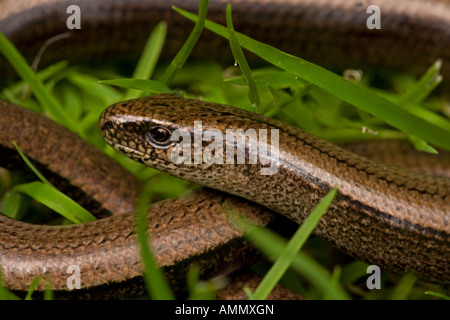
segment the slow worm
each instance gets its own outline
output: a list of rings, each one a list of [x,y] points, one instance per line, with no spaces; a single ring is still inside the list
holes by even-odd
[[[228,106],[186,99],[173,95],[155,95],[150,97],[118,103],[105,110],[100,119],[100,127],[106,141],[118,151],[135,160],[162,171],[209,187],[240,196],[276,211],[299,223],[310,213],[321,198],[333,187],[337,185],[339,195],[317,227],[316,233],[351,255],[378,265],[385,269],[401,273],[414,270],[429,280],[448,282],[450,273],[449,221],[450,215],[450,180],[446,178],[422,175],[377,163],[355,155],[305,132],[272,119]],[[257,154],[257,161],[252,165],[249,154],[243,164],[238,162],[238,151],[235,147],[248,129],[256,129],[257,137],[252,144],[257,144],[259,150],[265,145],[266,152]],[[260,139],[259,132],[277,132],[278,140]],[[219,147],[213,151],[207,151],[213,141],[219,141]],[[226,130],[234,130],[236,137],[228,139]],[[246,141],[245,149],[250,154],[252,142]],[[207,154],[220,155],[212,161],[208,161]],[[213,138],[204,136],[208,131],[217,133]],[[188,156],[179,162],[174,154]],[[198,149],[204,157],[197,162]],[[187,134],[173,138],[175,132]],[[274,170],[268,173],[261,172],[269,167]],[[202,128],[195,125],[196,121],[201,122]],[[229,148],[232,154],[231,158],[227,158]],[[196,146],[196,139],[201,143]],[[199,134],[205,137],[196,138]]]
[[[242,196],[301,222],[321,196],[332,186],[339,186],[339,195],[318,229],[318,234],[352,255],[396,272],[415,270],[423,279],[445,283],[449,282],[449,181],[445,178],[431,177],[400,170],[361,158],[289,126],[229,107],[190,101],[174,96],[157,96],[112,107],[102,115],[101,126],[108,141],[137,160],[215,188]],[[449,1],[376,1],[382,10],[382,29],[368,31],[366,9],[373,1],[304,1],[273,0],[269,1],[232,1],[236,28],[244,33],[315,62],[333,68],[372,66],[421,73],[438,58],[443,61],[442,74],[450,78],[450,5]],[[4,285],[12,290],[25,291],[35,275],[44,274],[51,279],[56,291],[66,291],[67,267],[76,262],[86,271],[81,294],[89,296],[97,292],[109,296],[113,289],[139,291],[141,287],[139,259],[134,243],[132,213],[80,226],[60,227],[33,226],[1,217],[0,258]],[[1,100],[1,129],[0,144],[3,167],[15,163],[11,142],[16,141],[32,159],[56,178],[62,178],[62,188],[81,195],[81,201],[101,215],[127,212],[132,209],[141,184],[112,162],[62,128],[39,116]],[[223,214],[220,203],[232,203],[257,224],[266,225],[273,215],[269,209],[223,194],[206,191],[193,194],[190,198],[156,204],[151,211],[156,255],[170,275],[184,274],[186,266],[195,256],[202,262],[205,276],[229,272],[227,265],[219,263],[232,257],[237,264],[244,263],[243,257],[253,249],[242,239],[242,233]],[[82,1],[77,2],[83,12],[82,29],[72,31],[70,38],[53,44],[43,56],[42,66],[59,59],[98,61],[106,58],[132,60],[140,51],[149,31],[162,19],[168,20],[169,31],[165,54],[174,54],[187,35],[186,21],[171,11],[166,1]],[[145,130],[133,125],[120,128],[120,123],[136,116],[142,117],[144,124],[163,121],[169,131],[191,125],[188,121],[199,120],[223,132],[226,125],[233,128],[279,129],[280,135],[279,171],[271,177],[256,174],[258,166],[160,166],[158,159],[168,153],[150,146],[137,132]],[[30,61],[41,44],[50,37],[67,31],[66,25],[68,0],[19,1],[2,0],[0,4],[0,29]],[[194,58],[217,56],[221,60],[228,60],[223,54],[225,42],[207,33],[192,54]],[[225,1],[211,1],[209,18],[223,22]],[[0,60],[1,83],[14,76],[6,62]],[[196,1],[172,1],[176,5],[195,12]],[[222,244],[240,241],[242,250],[236,251]],[[206,258],[205,251],[217,248],[211,254],[218,263],[213,265]],[[145,151],[141,154],[130,145],[130,141],[139,142]],[[187,120],[179,121],[180,108],[188,109]],[[187,221],[192,229],[186,230]]]

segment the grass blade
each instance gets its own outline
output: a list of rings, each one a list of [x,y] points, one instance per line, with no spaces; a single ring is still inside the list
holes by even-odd
[[[438,297],[444,300],[450,300],[450,296],[440,293],[431,291],[426,291],[425,294],[428,295],[429,295],[433,296]]]
[[[46,278],[45,285],[43,299],[46,300],[54,300],[54,295],[53,290],[52,290],[50,281],[47,279]]]
[[[402,277],[402,278],[396,287],[391,296],[392,301],[393,300],[403,300],[407,299],[411,292],[415,282],[417,279],[415,275],[411,273],[409,273]]]
[[[77,128],[75,120],[68,115],[57,101],[48,91],[30,67],[26,61],[9,40],[0,31],[0,50],[9,62],[15,69],[17,73],[21,76],[23,80],[29,84],[32,91],[45,110],[49,113],[53,120],[68,127],[71,130],[77,132],[76,128]]]
[[[34,182],[18,185],[13,188],[13,191],[24,193],[51,209],[60,214],[74,223],[82,223],[96,220],[96,218],[86,210],[71,199],[53,187],[38,181]]]
[[[36,168],[26,156],[24,155],[15,142],[13,144],[19,153],[19,154],[28,166],[37,176],[42,182],[34,182],[27,184],[18,185],[13,188],[13,191],[17,191],[26,194],[60,214],[74,223],[79,223],[93,221],[97,219],[86,210],[78,204],[55,188]]]
[[[26,296],[24,300],[29,300],[33,299],[31,297],[36,288],[41,280],[41,276],[36,276],[33,280],[29,287],[29,289]]]
[[[324,296],[337,300],[348,300],[349,297],[341,286],[333,283],[332,277],[329,272],[307,255],[301,252],[292,255],[289,251],[286,258],[292,259],[291,266],[294,270],[313,285]],[[279,257],[282,251],[284,256],[288,245],[286,241],[279,236],[264,228],[256,227],[242,219],[237,212],[228,207],[223,207],[224,211],[228,210],[234,217],[240,217],[236,219],[237,224],[242,226],[249,238],[259,249],[263,253],[268,256]],[[291,240],[291,246],[289,250],[294,251],[295,247],[299,245],[299,238],[307,238],[306,234],[300,234],[304,232],[297,231],[296,238]],[[316,213],[303,230],[312,228],[315,221],[319,216],[320,210],[327,204],[325,203],[316,209]],[[264,295],[270,293],[270,287],[279,282],[274,279],[268,279],[269,284],[265,284],[261,290],[265,290]],[[278,276],[273,270],[273,277],[281,277],[283,269]],[[254,298],[254,293],[252,293],[247,297]],[[289,262],[286,259],[278,264]],[[330,194],[326,197],[333,195],[333,190]],[[261,299],[263,295],[255,297]],[[266,277],[272,277],[267,274]]]
[[[66,79],[82,90],[89,93],[97,97],[103,101],[105,105],[109,105],[115,102],[120,101],[122,95],[119,91],[114,88],[109,87],[99,84],[99,80],[95,77],[87,74],[77,73],[73,73]]]
[[[166,38],[167,28],[166,22],[162,21],[154,28],[147,42],[136,67],[132,77],[134,79],[150,79],[152,75],[160,55],[164,43]],[[127,100],[139,97],[141,93],[135,91],[131,89],[126,92],[123,99]]]
[[[273,289],[289,266],[297,253],[304,244],[327,209],[334,197],[338,189],[333,189],[323,198],[310,215],[304,222],[294,235],[282,252],[281,252],[279,257],[253,294],[253,299],[266,299],[267,297]],[[250,239],[257,240],[252,238],[251,232],[249,235]]]
[[[0,212],[5,215],[11,218],[15,219],[20,220],[21,215],[22,211],[22,207],[24,202],[24,197],[20,194],[15,192],[9,191],[4,194],[2,201],[0,203]]]
[[[438,84],[442,82],[442,77],[439,73],[442,65],[442,61],[438,60],[433,64],[414,86],[413,86],[405,93],[402,96],[398,103],[401,107],[409,104],[416,104],[420,103],[435,89]]]
[[[49,186],[53,186],[37,169],[31,162],[23,153],[14,141],[13,144],[14,146],[18,152],[20,156],[27,165],[36,175],[42,182],[43,183]]]
[[[20,300],[20,298],[2,286],[0,284],[0,301],[9,300]]]
[[[345,291],[340,287],[342,286],[335,287],[332,282],[332,278],[329,272],[307,255],[301,252],[299,252],[293,259],[292,264],[292,268],[319,290],[323,295],[336,300],[345,300],[349,298]],[[287,244],[285,240],[265,229],[258,228],[252,231],[257,246],[262,252],[268,256],[272,256],[277,257]]]
[[[208,0],[201,0],[199,6],[199,12],[198,16],[199,18],[195,25],[193,30],[185,43],[178,53],[171,62],[168,68],[167,68],[160,81],[166,85],[170,85],[170,84],[175,76],[182,67],[189,56],[191,52],[199,38],[203,30],[204,25],[208,8],[209,2]]]
[[[260,101],[256,85],[254,80],[252,76],[251,70],[237,39],[235,33],[232,20],[231,5],[232,4],[228,4],[226,10],[226,20],[227,26],[229,33],[229,37],[230,47],[235,60],[240,68],[245,79],[248,85],[249,95],[249,99],[252,105],[256,107],[257,113],[260,113]]]
[[[345,284],[349,284],[352,283],[365,276],[367,276],[367,270],[368,264],[365,263],[360,261],[355,261],[348,264],[342,269],[341,278],[341,283]]]
[[[163,300],[173,300],[174,298],[169,285],[166,280],[163,271],[158,267],[151,251],[150,241],[148,235],[148,227],[147,210],[150,191],[151,191],[152,183],[146,183],[140,196],[135,213],[136,215],[136,224],[138,241],[140,248],[144,271],[144,280],[150,297],[154,299]]]

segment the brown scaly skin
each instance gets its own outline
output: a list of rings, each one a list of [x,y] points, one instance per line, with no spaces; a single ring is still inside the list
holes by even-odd
[[[233,1],[234,17],[238,30],[318,63],[329,66],[357,68],[364,65],[407,70],[421,73],[437,58],[443,59],[443,73],[448,80],[450,73],[448,43],[449,0],[433,1],[376,1],[382,7],[383,29],[378,31],[368,31],[365,27],[366,14],[365,9],[371,2],[351,1],[307,0],[290,2],[286,0],[270,1]],[[73,62],[84,60],[93,61],[126,57],[133,60],[141,51],[144,42],[153,26],[163,18],[169,22],[169,35],[165,50],[170,55],[177,51],[189,31],[185,19],[170,11],[170,5],[174,4],[191,11],[196,11],[197,1],[155,1],[132,0],[125,5],[122,0],[82,0],[77,3],[82,9],[82,30],[72,31],[70,40],[64,40],[52,45],[41,60],[41,67],[58,59],[68,59]],[[115,187],[107,183],[101,187],[102,176],[91,172],[94,153],[73,161],[69,157],[60,155],[76,138],[61,133],[62,142],[53,141],[61,148],[54,148],[58,152],[49,154],[34,150],[29,142],[34,140],[36,147],[51,136],[44,128],[51,126],[46,122],[40,126],[40,120],[30,120],[21,135],[18,130],[12,140],[23,138],[19,146],[44,169],[48,169],[55,178],[63,178],[63,189],[90,199],[83,200],[101,214],[127,211],[127,196],[110,197],[100,195],[104,189],[115,195]],[[42,43],[50,37],[67,31],[65,24],[67,17],[65,10],[73,2],[62,0],[0,0],[0,30],[17,45],[30,62]],[[204,37],[194,53],[196,57],[215,56],[228,62],[232,59],[224,57],[226,42],[210,35]],[[223,22],[225,1],[211,1],[209,18]],[[129,197],[135,199],[139,183],[133,178],[122,178],[130,181],[124,188],[120,182],[117,189],[133,194]],[[86,168],[89,173],[83,177],[94,176],[94,190],[89,190],[89,183],[79,178],[79,172],[73,176],[76,166]],[[28,245],[8,242],[11,238],[3,238],[3,250],[22,249],[30,253]],[[1,143],[2,159],[6,159],[9,165],[13,153],[10,140]],[[10,80],[11,70],[4,61],[0,60],[1,82]],[[126,289],[126,282],[132,287],[137,287],[132,279],[117,285]],[[90,295],[97,290],[90,290],[96,284],[88,283],[85,294]],[[72,156],[87,147],[82,144],[73,149]],[[108,173],[122,170],[108,164]],[[68,163],[66,170],[59,167],[61,159],[68,159],[61,164]],[[22,287],[28,287],[30,279],[24,277]],[[118,201],[118,208],[103,203],[104,199],[109,204]],[[25,225],[25,230],[45,234]],[[102,273],[94,271],[94,277],[105,277]],[[7,219],[3,227],[15,222]],[[292,41],[291,34],[296,34],[296,41]],[[24,240],[31,236],[24,232]],[[108,285],[116,286],[113,279]],[[36,271],[43,267],[35,265]],[[136,190],[128,186],[135,185]],[[105,275],[112,276],[113,271]],[[16,270],[20,274],[23,270]]]
[[[0,260],[2,267],[3,286],[20,294],[27,291],[32,280],[38,275],[45,276],[50,282],[58,298],[76,297],[81,298],[116,298],[143,293],[142,272],[140,253],[135,236],[134,213],[130,212],[122,215],[111,217],[80,225],[66,226],[42,226],[16,221],[0,215]],[[257,256],[255,249],[244,240],[242,231],[228,210],[233,210],[257,225],[266,226],[273,216],[268,210],[255,204],[248,203],[228,195],[210,191],[200,190],[180,199],[173,199],[152,205],[148,210],[149,226],[153,252],[157,262],[164,270],[168,279],[174,290],[182,290],[186,287],[185,278],[188,270],[194,262],[199,265],[202,277],[208,278],[227,274],[253,261]],[[70,275],[67,270],[72,265],[79,266],[81,273],[81,288],[71,292],[67,286],[67,280]],[[42,281],[37,291],[42,291],[45,285]]]
[[[36,275],[42,275],[44,270],[54,285],[58,297],[97,298],[115,298],[143,292],[137,252],[132,227],[132,212],[83,225],[59,227],[38,226],[12,220],[5,217],[0,217],[0,255],[3,267],[2,272],[4,283],[8,288],[23,293]],[[204,276],[229,272],[247,261],[241,258],[253,259],[252,250],[242,239],[242,233],[230,222],[227,212],[218,208],[217,202],[235,203],[235,208],[258,224],[265,225],[269,219],[261,208],[250,203],[229,196],[214,194],[210,191],[198,191],[190,198],[182,200],[173,199],[154,205],[149,212],[150,228],[159,232],[152,239],[158,261],[165,267],[172,283],[182,289],[185,269],[190,262],[198,259],[204,267]],[[101,176],[93,186],[101,193],[107,190],[111,196],[115,194],[130,206],[135,206],[128,197],[119,196],[132,191],[123,181],[133,181],[129,174],[103,154],[97,151],[68,130],[32,112],[9,103],[1,103],[1,111],[15,121],[2,122],[0,138],[0,145],[2,149],[1,166],[20,165],[21,161],[4,155],[16,154],[11,142],[16,141],[25,153],[59,180],[72,182],[72,187],[78,195],[85,193],[90,184],[82,183]],[[82,266],[82,289],[70,292],[64,284],[68,276],[66,272],[68,266],[75,263]],[[418,153],[416,159],[428,171],[438,164],[430,154]],[[406,165],[404,153],[390,153],[389,160],[399,165]],[[102,185],[103,178],[98,169],[108,167],[111,181],[109,185]],[[383,142],[379,150],[389,150],[402,142]],[[234,260],[225,265],[220,264],[230,251]],[[51,141],[56,149],[45,149],[44,141]],[[441,159],[445,165],[450,154],[442,153]],[[78,177],[78,172],[86,172],[89,179]],[[92,265],[91,257],[97,257],[98,268]],[[186,251],[193,256],[186,259]],[[69,153],[71,157],[61,156]],[[204,215],[197,214],[199,209]],[[173,242],[178,243],[174,249]]]
[[[16,221],[0,215],[0,261],[3,285],[21,295],[25,294],[34,278],[40,274],[50,280],[57,298],[119,298],[144,292],[140,254],[136,243],[133,208],[142,186],[139,181],[110,158],[65,128],[46,118],[28,110],[0,100],[0,148],[1,152],[0,165],[15,169],[24,167],[11,142],[16,142],[23,152],[63,190],[71,192],[82,204],[93,211],[105,216],[112,214],[116,216],[81,225],[65,226],[42,226]],[[256,225],[266,226],[275,217],[268,210],[255,204],[228,195],[206,190],[199,190],[181,199],[174,199],[154,204],[148,211],[150,235],[157,262],[165,269],[167,277],[175,290],[182,290],[186,287],[185,278],[188,269],[194,261],[200,265],[202,277],[207,278],[228,273],[252,262],[257,256],[255,250],[243,238],[243,232],[232,219],[230,209],[240,213]],[[70,291],[67,286],[67,268],[72,265],[79,266],[81,273],[81,289]],[[43,291],[43,281],[36,290]]]
[[[338,187],[338,196],[315,230],[317,234],[346,252],[360,259],[398,273],[416,271],[422,279],[446,283],[450,281],[450,248],[449,244],[450,226],[450,179],[428,176],[384,165],[353,154],[298,129],[266,117],[228,106],[187,99],[174,95],[162,94],[115,104],[105,110],[100,118],[100,127],[106,141],[118,151],[131,158],[169,174],[254,201],[288,217],[300,224],[332,187]],[[194,141],[191,146],[192,164],[175,164],[172,160],[172,150],[179,144],[178,140],[165,147],[160,147],[151,142],[148,134],[154,126],[165,128],[171,133],[177,129],[185,131],[194,140],[194,121],[202,121],[203,130],[217,129],[226,141],[225,129],[256,129],[279,130],[279,168],[275,175],[261,175],[261,163],[253,164],[226,164],[226,151],[223,152],[223,164],[194,164]],[[203,141],[203,152],[210,141]]]

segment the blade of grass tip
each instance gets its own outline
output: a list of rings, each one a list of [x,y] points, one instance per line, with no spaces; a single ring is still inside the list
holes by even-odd
[[[29,287],[29,289],[26,296],[24,300],[31,300],[31,297],[36,288],[41,280],[41,276],[36,276],[33,280]]]
[[[68,115],[57,101],[48,91],[32,70],[24,58],[16,49],[12,43],[0,32],[0,50],[19,75],[21,76],[23,80],[29,84],[32,91],[45,110],[48,112],[52,119],[67,127],[72,131],[77,132],[77,128],[75,119],[73,119]]]
[[[256,109],[257,113],[261,113],[260,108],[260,101],[256,85],[251,73],[251,70],[243,52],[236,37],[233,25],[232,19],[231,4],[229,3],[226,9],[226,22],[229,32],[229,41],[231,50],[235,60],[240,68],[243,75],[248,85],[249,95],[249,99],[251,103]]]
[[[448,296],[444,294],[436,292],[430,291],[426,291],[425,293],[426,295],[430,295],[433,296],[438,297],[445,300],[450,300],[450,296]]]
[[[335,266],[332,274],[330,283],[332,287],[336,288],[341,285],[340,284],[339,280],[340,281],[342,270],[341,266],[337,265],[338,266]],[[332,299],[331,291],[327,293],[324,298],[325,300],[329,300]]]
[[[162,270],[156,266],[156,262],[151,251],[150,241],[148,235],[148,225],[147,210],[149,199],[149,195],[152,187],[151,183],[146,183],[140,195],[135,213],[136,217],[136,225],[138,241],[140,247],[144,273],[144,279],[149,296],[154,299],[163,300],[173,300],[174,298],[173,294]]]
[[[54,300],[54,294],[52,289],[51,284],[49,279],[46,279],[45,282],[45,286],[43,299],[46,300]]]
[[[431,93],[442,81],[443,77],[439,74],[442,64],[442,60],[437,60],[421,77],[418,81],[417,81],[402,95],[393,97],[391,101],[396,101],[398,105],[406,109],[410,112],[419,117],[425,119],[436,126],[439,126],[445,129],[450,128],[450,123],[449,119],[433,111],[422,105],[421,105],[424,101]]]
[[[423,140],[413,136],[408,136],[408,138],[413,145],[414,145],[415,149],[421,151],[426,152],[432,154],[438,154],[438,151],[427,143],[427,142]]]
[[[153,30],[149,37],[139,60],[133,74],[132,79],[150,79],[154,71],[156,65],[161,53],[163,45],[165,41],[167,32],[167,22],[161,21]],[[139,97],[141,93],[134,90],[128,89],[124,95],[123,100],[127,100]]]
[[[171,82],[175,76],[182,67],[189,56],[191,52],[198,40],[203,30],[204,25],[209,4],[209,0],[201,0],[199,5],[198,18],[199,18],[195,25],[193,30],[186,41],[183,46],[174,58],[164,73],[160,80],[164,84],[169,86]]]
[[[335,196],[338,189],[333,188],[319,203],[312,212],[305,220],[284,249],[277,260],[258,286],[253,295],[253,299],[264,300],[268,296],[280,279],[291,263],[294,257],[304,244],[321,218],[325,213]]]
[[[42,175],[25,155],[20,149],[17,145],[16,142],[13,142],[14,147],[15,147],[18,152],[20,156],[27,165],[36,175],[44,184],[48,185],[53,187],[53,185]]]
[[[410,104],[418,104],[422,102],[436,87],[438,85],[442,82],[443,78],[439,73],[442,65],[442,60],[437,60],[422,76],[410,89],[401,96],[398,102],[399,106],[404,106]]]
[[[415,275],[411,273],[404,275],[400,281],[398,285],[397,285],[392,293],[391,298],[393,300],[405,300],[409,296],[411,292],[415,282],[417,279]]]
[[[254,294],[249,287],[245,286],[243,289],[243,290],[246,295],[249,301],[250,300],[256,300],[255,296],[254,295]]]
[[[368,89],[364,88],[345,79],[323,68],[302,59],[283,52],[275,48],[250,38],[240,33],[236,32],[236,36],[239,40],[240,46],[254,53],[268,62],[286,71],[290,72],[307,81],[314,84],[319,87],[362,110],[370,113],[406,133],[419,137],[444,149],[450,150],[450,130],[436,126],[412,114]],[[204,27],[225,38],[229,39],[229,33],[227,28],[211,21],[207,20]],[[185,17],[194,21],[199,21],[197,16],[184,10],[174,7],[176,11]]]

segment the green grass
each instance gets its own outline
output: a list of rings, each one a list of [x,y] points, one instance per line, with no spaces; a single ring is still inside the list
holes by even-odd
[[[22,193],[27,195],[63,216],[64,217],[74,223],[82,223],[96,220],[96,218],[86,210],[71,199],[62,193],[51,184],[34,166],[31,162],[22,152],[15,142],[12,142],[23,160],[27,165],[36,175],[41,181],[37,181],[33,182],[16,185],[12,190],[13,191]]]
[[[149,297],[156,299],[160,299],[165,300],[174,299],[174,296],[170,289],[170,287],[165,278],[162,270],[158,268],[155,260],[151,251],[147,231],[147,213],[146,209],[149,204],[149,200],[148,196],[151,192],[151,185],[152,181],[148,181],[145,185],[142,191],[137,204],[135,216],[137,228],[137,234],[141,255],[143,261],[144,275],[144,279]]]
[[[280,248],[279,255],[276,261],[259,285],[255,292],[249,294],[252,299],[261,300],[266,299],[275,286],[293,262],[294,259],[298,258],[297,254],[300,250],[315,228],[320,219],[325,213],[336,194],[337,189],[332,189],[322,200],[311,213],[297,231],[292,237],[288,244]],[[260,233],[249,232],[249,238],[256,244],[263,244],[268,242],[262,240],[267,236],[262,229]],[[333,294],[335,298],[346,298],[345,294],[342,291],[337,294],[334,290],[330,290],[326,294]],[[258,245],[263,249],[263,245]]]
[[[275,117],[336,143],[365,139],[408,138],[418,147],[429,152],[435,152],[430,144],[450,150],[450,121],[441,98],[437,96],[429,97],[431,90],[440,82],[438,62],[419,80],[403,75],[391,77],[392,90],[388,91],[366,87],[369,77],[364,75],[360,84],[353,83],[310,63],[277,50],[234,31],[231,19],[231,7],[227,11],[227,27],[219,26],[209,21],[203,21],[206,11],[207,0],[202,2],[199,12],[201,17],[185,46],[169,65],[157,62],[167,32],[164,22],[155,28],[131,79],[125,79],[111,67],[88,68],[79,65],[69,66],[63,61],[34,74],[8,41],[0,34],[0,50],[14,65],[24,80],[2,89],[0,98],[18,103],[35,111],[43,113],[77,133],[114,158],[144,181],[153,181],[145,189],[155,200],[178,196],[193,185],[131,161],[111,149],[103,140],[98,129],[98,116],[111,103],[156,92],[176,92],[208,101],[229,104],[252,111]],[[250,295],[254,298],[264,298],[278,281],[312,299],[429,299],[433,297],[446,298],[449,294],[444,287],[428,284],[418,284],[409,274],[402,278],[383,272],[382,290],[365,290],[366,264],[345,259],[342,266],[328,262],[336,253],[320,240],[314,238],[304,244],[315,223],[306,232],[302,226],[290,242],[266,230],[255,230],[250,239],[257,241],[260,250],[275,263],[258,290]],[[185,64],[203,26],[230,39],[231,50],[240,68],[231,66],[225,70],[213,61]],[[161,274],[155,266],[145,238],[145,224],[140,223],[138,233],[146,268],[145,279],[150,297],[162,299],[174,298]],[[16,187],[9,181],[18,179],[5,172],[0,177],[0,210],[9,216],[20,217],[31,201],[19,192],[24,187]],[[194,265],[187,279],[192,299],[212,297],[211,291],[216,285],[212,282],[198,281],[198,271]],[[240,46],[253,52],[268,62],[268,66],[252,71]],[[31,192],[46,194],[47,190],[35,187],[35,181]],[[13,298],[4,289],[0,288],[0,298]],[[255,270],[267,272],[268,267],[264,264],[254,266]],[[196,21],[196,16],[177,9],[182,14]],[[138,210],[138,221],[144,221],[143,210]],[[326,209],[317,210],[319,217]],[[52,195],[42,201],[54,200]],[[138,207],[144,208],[143,198]]]
[[[273,65],[299,78],[320,88],[365,112],[369,113],[384,121],[390,125],[408,134],[432,143],[447,150],[450,150],[450,126],[441,126],[430,123],[424,119],[418,117],[379,95],[363,87],[346,80],[339,76],[300,58],[295,57],[252,39],[236,32],[236,36],[241,46],[252,52]],[[230,38],[229,31],[224,27],[212,22],[208,21],[204,27],[226,38]],[[175,9],[181,14],[195,21],[199,20],[194,15],[179,9]],[[436,82],[440,82],[439,77],[435,77]]]

